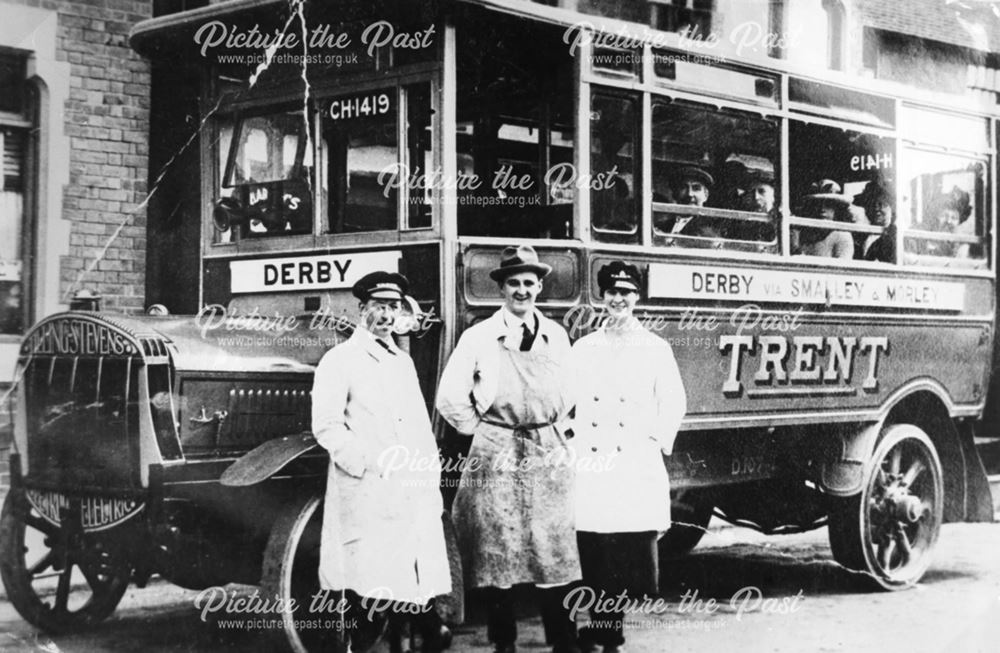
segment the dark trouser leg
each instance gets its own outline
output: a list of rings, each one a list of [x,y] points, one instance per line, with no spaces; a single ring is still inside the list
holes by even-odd
[[[564,600],[572,585],[562,585],[554,588],[538,588],[539,604],[547,643],[552,644],[555,650],[570,650],[576,646],[576,624],[570,617],[570,610],[564,605]]]
[[[366,600],[350,590],[343,592],[347,608],[343,617],[346,628],[341,631],[351,643],[351,650],[366,650],[374,645],[385,631],[388,618],[388,613],[384,611],[371,611],[371,599]]]
[[[413,621],[414,628],[420,635],[422,642],[422,653],[436,653],[448,647],[450,643],[444,635],[447,631],[441,618],[436,609],[432,600]]]
[[[601,614],[597,621],[600,625],[592,628],[593,640],[603,646],[620,646],[624,644],[624,612],[618,611],[609,611]]]
[[[515,644],[517,637],[517,628],[514,614],[513,595],[513,589],[486,588],[482,591],[488,606],[488,638],[497,648]]]

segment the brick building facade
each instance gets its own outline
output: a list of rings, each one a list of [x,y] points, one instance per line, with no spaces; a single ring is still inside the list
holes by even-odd
[[[144,203],[147,194],[150,85],[150,65],[130,48],[127,39],[130,26],[152,15],[152,0],[0,0],[0,96],[11,99],[0,106],[0,123],[4,136],[0,233],[13,237],[14,244],[0,251],[0,321],[9,326],[0,335],[0,383],[4,399],[12,381],[21,332],[41,317],[67,308],[71,296],[83,288],[102,295],[104,309],[128,312],[143,309],[146,239]],[[9,427],[0,432],[0,495],[7,483],[7,462],[10,446]]]

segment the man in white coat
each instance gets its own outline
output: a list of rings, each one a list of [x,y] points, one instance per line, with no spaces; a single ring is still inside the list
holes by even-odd
[[[632,314],[642,285],[637,267],[615,260],[600,269],[597,280],[608,313],[601,328],[577,341],[573,347],[576,410],[572,443],[578,461],[576,519],[584,586],[576,592],[593,592],[600,606],[602,591],[608,600],[623,593],[632,600],[656,593],[658,576],[656,545],[657,534],[670,526],[670,501],[668,475],[661,454],[670,454],[687,405],[684,386],[669,343],[644,328]],[[580,631],[581,649],[602,645],[604,653],[617,652],[624,643],[623,611],[613,610],[590,614],[594,626]]]
[[[450,591],[450,576],[441,516],[440,468],[436,443],[411,358],[394,344],[391,334],[409,283],[401,274],[377,271],[361,278],[352,289],[360,302],[361,318],[351,338],[327,352],[317,367],[312,394],[312,428],[318,443],[329,451],[331,460],[326,493],[320,555],[320,588],[342,592],[355,618],[383,623],[394,615],[420,613],[414,624],[424,637],[424,650],[439,650],[440,621],[433,609],[432,598]]]

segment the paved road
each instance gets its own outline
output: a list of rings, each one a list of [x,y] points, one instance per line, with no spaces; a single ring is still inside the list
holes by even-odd
[[[765,538],[745,529],[714,527],[696,553],[671,568],[664,603],[655,614],[632,613],[627,634],[629,653],[738,652],[742,653],[867,652],[997,653],[1000,649],[1000,524],[958,524],[944,526],[933,565],[921,585],[907,592],[890,593],[858,591],[852,583],[852,575],[832,562],[824,530],[802,535]],[[263,653],[274,649],[260,631],[223,629],[217,615],[203,621],[193,604],[197,594],[161,582],[143,590],[131,589],[116,614],[95,632],[54,638],[39,634],[22,622],[8,603],[0,602],[0,650],[13,653],[142,651],[146,653],[233,651]],[[489,651],[484,626],[475,623],[457,628],[454,651]],[[545,652],[538,618],[527,621],[520,640],[520,651]]]

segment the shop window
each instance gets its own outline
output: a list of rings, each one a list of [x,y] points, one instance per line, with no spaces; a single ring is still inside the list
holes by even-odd
[[[751,113],[656,99],[653,104],[652,165],[653,229],[654,242],[660,245],[694,247],[719,247],[757,251],[773,251],[777,245],[777,225],[780,182],[776,174],[779,146],[778,120]]]
[[[791,254],[890,262],[895,259],[895,196],[896,168],[894,139],[835,127],[792,121],[789,126],[789,159],[791,207],[794,216],[791,220]]]
[[[652,26],[657,29],[673,32],[685,32],[706,36],[712,32],[712,18],[713,0],[650,0],[650,21]]]

